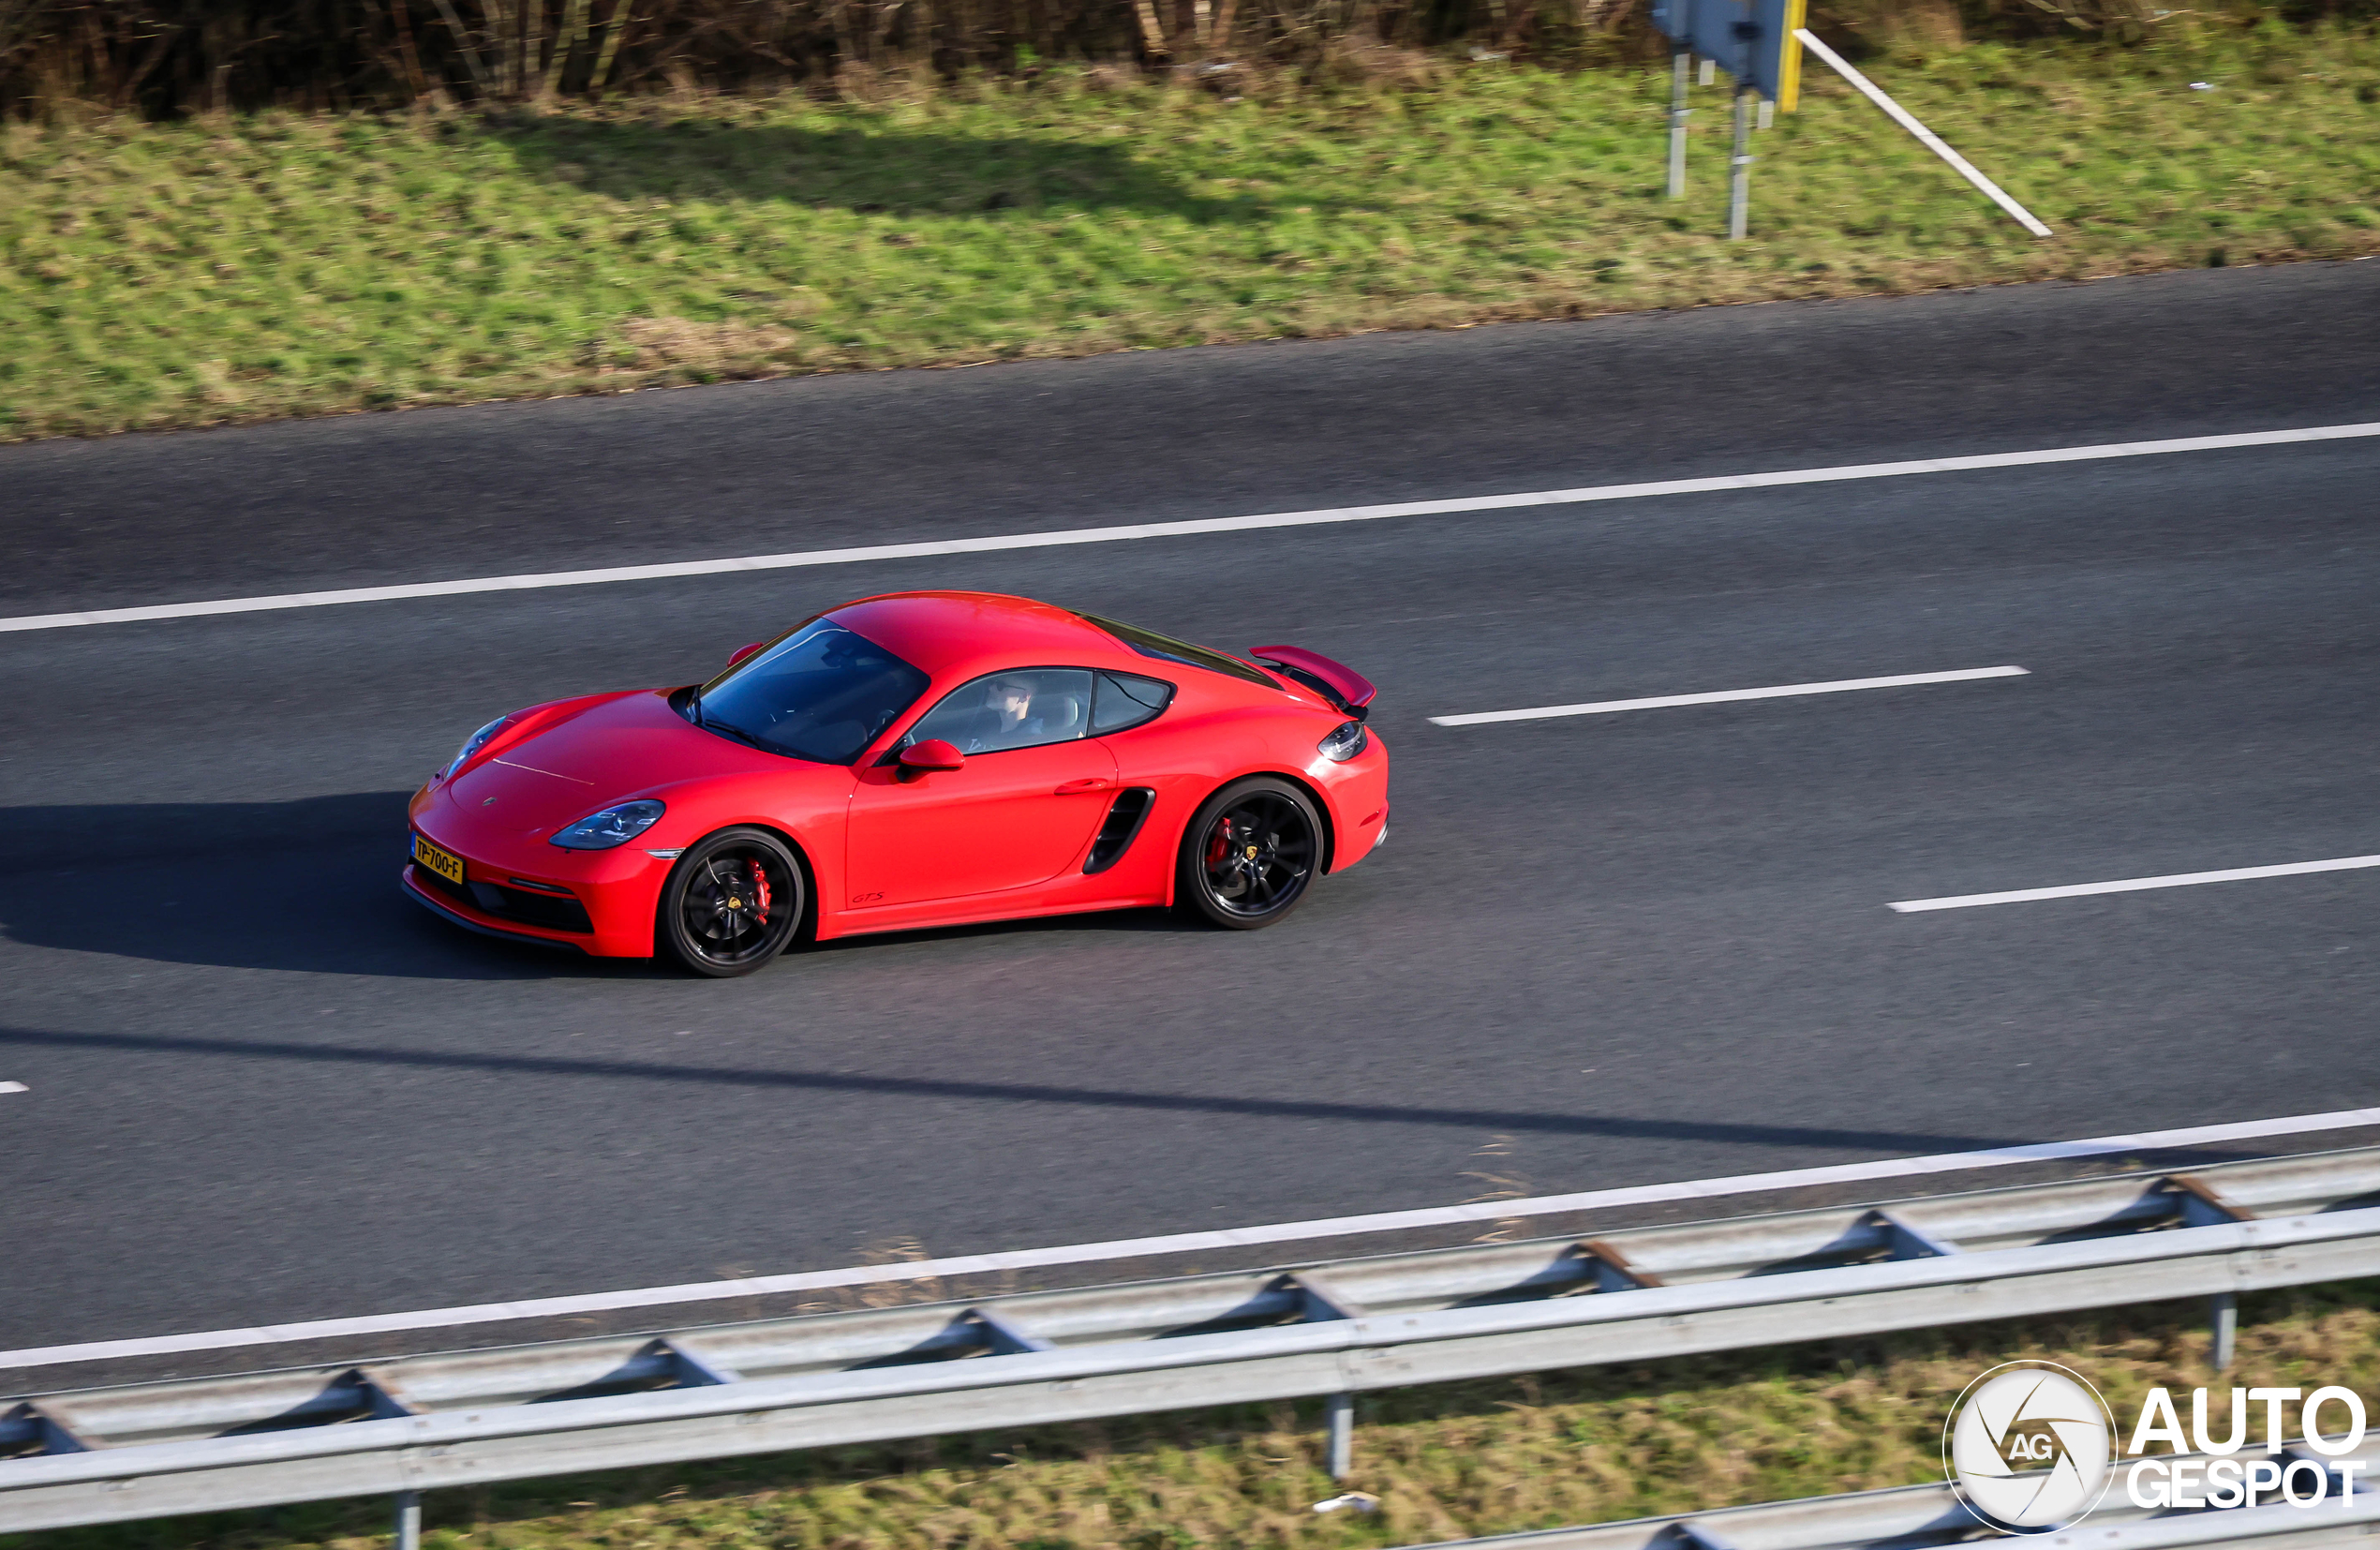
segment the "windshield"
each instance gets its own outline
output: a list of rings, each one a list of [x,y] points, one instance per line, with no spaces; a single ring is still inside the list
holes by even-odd
[[[929,676],[854,632],[825,619],[806,625],[712,680],[692,702],[689,712],[701,724],[767,750],[822,763],[849,764],[928,688]]]

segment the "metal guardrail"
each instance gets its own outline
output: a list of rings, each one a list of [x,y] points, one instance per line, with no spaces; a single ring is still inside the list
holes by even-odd
[[[1675,1515],[1508,1534],[1407,1548],[1411,1550],[1926,1550],[2000,1537],[1966,1511],[1947,1483],[1939,1483]],[[2380,1445],[2368,1446],[2340,1459],[2306,1448],[2301,1442],[2283,1449],[2284,1459],[2309,1461],[2330,1476],[2325,1502],[2318,1506],[2179,1511],[2139,1508],[2119,1487],[2079,1526],[2060,1533],[2030,1537],[2027,1542],[2070,1550],[2176,1550],[2194,1545],[2254,1542],[2261,1550],[2306,1550],[2366,1541],[2380,1522],[2380,1494],[2360,1478],[2352,1497],[2341,1497],[2340,1463],[2380,1464]],[[2182,1454],[2202,1464],[2216,1455]]]
[[[411,1504],[421,1490],[635,1466],[1264,1400],[1331,1396],[1333,1472],[1346,1468],[1354,1394],[1372,1390],[2192,1296],[2216,1298],[2220,1339],[2235,1292],[2380,1273],[2380,1148],[2209,1167],[2188,1174],[2126,1176],[1551,1240],[930,1305],[35,1396],[1,1414],[0,1532],[384,1493]]]

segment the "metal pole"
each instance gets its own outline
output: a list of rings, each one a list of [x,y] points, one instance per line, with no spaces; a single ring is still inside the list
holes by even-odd
[[[1753,158],[1749,153],[1750,116],[1749,108],[1749,88],[1739,82],[1734,97],[1733,140],[1731,184],[1729,231],[1730,240],[1743,240],[1748,236],[1748,176]]]
[[[2048,228],[1806,28],[1793,34],[1803,46],[1838,74],[2036,237],[2048,238],[2052,233]]]
[[[2237,1324],[2236,1293],[2224,1291],[2210,1298],[2210,1317],[2212,1327],[2212,1347],[2211,1364],[2216,1371],[2225,1371],[2232,1365]]]
[[[1690,51],[1682,47],[1673,52],[1673,90],[1670,127],[1667,197],[1673,200],[1683,199],[1685,192],[1685,171],[1687,134]]]
[[[1345,1393],[1328,1395],[1326,1402],[1329,1432],[1328,1444],[1328,1468],[1333,1480],[1344,1482],[1352,1473],[1353,1395]]]
[[[409,1490],[397,1493],[395,1498],[394,1550],[420,1550],[421,1513],[419,1492]]]

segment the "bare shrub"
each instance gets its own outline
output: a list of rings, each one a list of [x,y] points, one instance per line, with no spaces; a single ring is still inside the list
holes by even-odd
[[[1890,46],[1905,46],[1930,52],[1956,48],[1964,40],[1964,31],[1957,8],[1947,0],[1876,0],[1870,36],[1878,42]]]
[[[1462,50],[1572,67],[1650,59],[1649,0],[1468,0],[1463,5],[1381,0],[974,0],[922,6],[904,0],[366,0],[329,7],[317,0],[0,0],[0,117],[58,119],[94,111],[161,117],[281,107],[308,112],[446,102],[483,106],[564,97],[774,91],[795,86],[871,101],[890,75],[905,75],[911,91],[989,74],[1034,76],[1061,64],[1087,65],[1081,86],[1212,62],[1291,71],[1316,81],[1426,87]],[[2380,0],[2227,0],[2179,9],[2159,0],[1813,0],[1814,22],[1839,39],[1941,50],[1977,33],[2083,35],[2130,42],[2181,14],[2210,24],[2380,15]]]
[[[1400,46],[1371,36],[1354,36],[1327,39],[1320,49],[1316,77],[1329,82],[1395,88],[1411,88],[1430,85],[1441,79],[1447,67],[1445,60],[1420,49]]]

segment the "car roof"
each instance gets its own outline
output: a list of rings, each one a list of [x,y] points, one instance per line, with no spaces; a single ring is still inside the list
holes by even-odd
[[[826,617],[856,632],[938,679],[993,671],[1004,665],[1049,664],[1114,665],[1130,651],[1112,636],[1066,609],[1021,597],[986,592],[936,590],[886,594],[859,600],[830,611]]]

